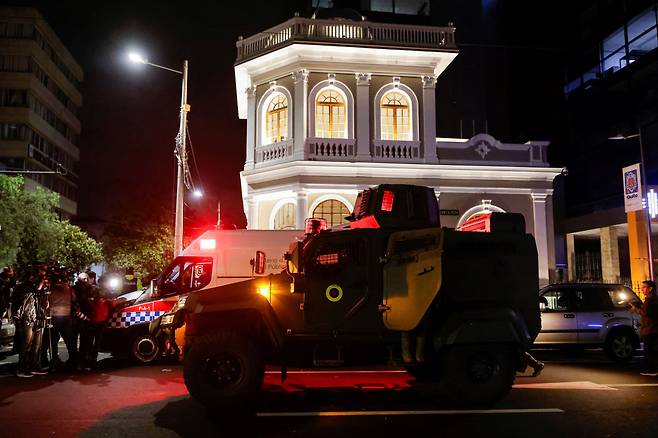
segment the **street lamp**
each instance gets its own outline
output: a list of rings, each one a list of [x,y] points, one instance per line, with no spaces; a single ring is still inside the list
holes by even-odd
[[[217,198],[217,220],[216,227],[219,228],[221,227],[221,207],[219,197],[215,196],[212,196]],[[207,198],[206,194],[200,189],[195,189],[193,193],[193,195],[197,198],[201,199],[203,198]]]
[[[618,134],[607,138],[610,140],[627,140],[635,138],[638,138],[639,143],[640,161],[642,181],[642,184],[646,193],[648,193],[648,188],[646,176],[646,169],[644,157],[644,150],[642,141],[641,128],[638,126],[637,133],[629,135]],[[650,279],[654,280],[654,272],[652,250],[652,241],[651,218],[648,206],[649,199],[647,195],[647,207],[645,213],[647,225],[647,242],[648,248],[649,270]]]
[[[131,62],[138,63],[155,67],[182,75],[182,86],[180,112],[180,120],[179,131],[176,138],[176,145],[175,154],[177,162],[176,208],[175,217],[174,246],[174,257],[178,256],[182,251],[183,243],[183,220],[185,177],[187,173],[186,136],[187,117],[190,107],[187,103],[188,60],[184,61],[182,71],[177,70],[149,62],[147,59],[136,53],[129,53],[128,58]]]

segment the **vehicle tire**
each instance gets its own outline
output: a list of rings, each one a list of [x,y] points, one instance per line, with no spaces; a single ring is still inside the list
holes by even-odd
[[[132,357],[139,363],[146,364],[154,362],[158,358],[160,350],[157,340],[148,334],[142,334],[135,337],[131,347],[131,351]]]
[[[604,347],[604,351],[611,360],[618,363],[627,363],[634,355],[637,343],[635,336],[630,330],[625,330],[613,330],[608,335]]]
[[[190,347],[184,362],[184,380],[190,394],[210,410],[217,409],[234,409],[243,407],[251,401],[262,385],[264,374],[264,367],[262,359],[254,342],[249,338],[230,331],[222,331],[215,334],[206,336],[194,342]]]
[[[514,381],[517,366],[512,349],[503,344],[473,344],[471,345],[455,345],[448,351],[444,357],[442,369],[442,377],[443,386],[452,397],[461,402],[480,404],[489,404],[500,400],[508,394]]]

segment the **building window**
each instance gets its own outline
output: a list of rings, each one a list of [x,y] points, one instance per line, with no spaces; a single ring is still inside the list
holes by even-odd
[[[264,144],[270,144],[286,140],[286,136],[288,131],[288,101],[285,95],[281,93],[277,93],[273,97],[267,107],[266,114],[266,134]]]
[[[344,218],[350,214],[349,210],[346,205],[337,200],[331,199],[320,203],[313,211],[312,218],[325,218],[328,227],[334,227],[332,226],[343,224],[349,222]]]
[[[315,136],[319,138],[347,138],[346,125],[346,100],[342,93],[335,89],[329,88],[318,93],[316,100],[315,125]]]
[[[286,203],[279,208],[274,218],[273,229],[278,230],[283,230],[296,229],[295,204],[291,203]]]
[[[380,104],[381,118],[381,140],[403,140],[408,141],[412,140],[411,121],[410,108],[408,98],[399,91],[391,91],[383,96]]]

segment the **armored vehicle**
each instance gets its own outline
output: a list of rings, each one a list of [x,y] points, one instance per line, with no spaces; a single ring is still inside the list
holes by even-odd
[[[419,381],[436,381],[453,397],[463,402],[492,403],[504,397],[512,386],[516,372],[526,369],[526,353],[540,330],[537,254],[534,238],[526,232],[522,215],[496,212],[490,216],[489,232],[463,232],[440,227],[438,204],[433,189],[408,185],[382,185],[360,192],[348,224],[326,230],[314,219],[303,241],[292,242],[285,272],[190,294],[178,307],[185,313],[184,379],[190,394],[208,407],[233,408],[248,403],[262,386],[265,364],[281,366],[283,380],[288,366],[329,365],[363,365],[399,362]],[[257,272],[262,257],[255,258]]]

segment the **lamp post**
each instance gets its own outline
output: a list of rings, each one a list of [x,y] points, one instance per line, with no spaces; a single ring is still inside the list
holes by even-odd
[[[133,62],[155,67],[182,75],[182,85],[179,123],[179,131],[176,138],[176,142],[175,155],[177,162],[176,197],[175,219],[174,242],[174,257],[178,256],[182,251],[183,247],[183,222],[185,179],[187,171],[186,132],[187,125],[186,120],[190,107],[187,103],[188,61],[184,61],[182,71],[177,70],[149,62],[149,61],[138,54],[134,53],[129,53],[128,58]]]
[[[637,133],[629,135],[618,134],[615,136],[607,138],[610,140],[627,140],[635,138],[638,138],[639,146],[641,174],[642,184],[646,193],[648,193],[648,188],[646,174],[646,167],[644,157],[644,151],[642,139],[641,128],[638,126]],[[648,197],[647,199],[647,208],[645,208],[645,217],[647,224],[647,242],[648,248],[649,270],[650,279],[654,280],[654,272],[652,250],[652,241],[651,218],[648,206]]]

